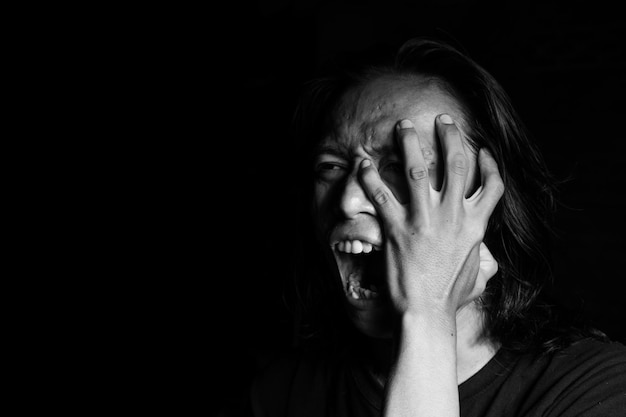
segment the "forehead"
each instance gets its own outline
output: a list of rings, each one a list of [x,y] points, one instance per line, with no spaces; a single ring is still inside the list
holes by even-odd
[[[333,129],[326,141],[338,142],[343,146],[354,147],[360,145],[367,149],[385,147],[393,145],[393,133],[395,125],[398,121],[408,118],[413,122],[421,140],[432,144],[435,140],[435,118],[438,114],[449,113],[455,121],[462,123],[463,112],[460,103],[444,90],[440,83],[434,80],[415,76],[408,77],[392,76],[383,76],[346,92],[332,114]]]

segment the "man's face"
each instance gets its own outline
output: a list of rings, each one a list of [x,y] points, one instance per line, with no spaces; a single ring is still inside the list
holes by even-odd
[[[393,77],[389,76],[377,79],[347,93],[342,99],[334,114],[334,129],[321,141],[314,160],[315,180],[314,209],[319,237],[330,252],[335,262],[350,317],[357,328],[365,334],[374,337],[390,337],[393,312],[386,290],[385,268],[382,249],[385,244],[385,234],[374,205],[367,196],[359,179],[358,167],[364,158],[370,159],[377,168],[381,177],[401,203],[407,203],[407,182],[405,178],[403,160],[395,139],[395,126],[401,119],[411,119],[418,134],[425,159],[428,165],[431,184],[435,189],[440,189],[442,180],[439,143],[435,129],[435,117],[443,112],[449,114],[463,133],[465,125],[461,105],[434,83],[421,78]],[[470,157],[470,169],[466,186],[468,190],[474,189],[476,180],[476,157]],[[465,142],[467,156],[475,155]]]

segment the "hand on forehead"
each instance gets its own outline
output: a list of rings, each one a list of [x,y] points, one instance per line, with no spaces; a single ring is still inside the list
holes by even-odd
[[[420,144],[424,152],[424,156],[433,168],[440,156],[435,126],[435,119],[437,115],[445,113],[451,116],[458,128],[463,133],[465,126],[461,104],[435,82],[415,77],[392,77],[388,76],[374,80],[361,87],[352,90],[345,95],[335,114],[337,129],[335,135],[340,142],[352,148],[361,146],[366,150],[380,151],[385,149],[385,153],[397,151],[397,145],[394,140],[395,125],[404,118],[412,121],[419,136]],[[466,153],[471,160],[472,151],[465,139],[464,144]]]
[[[444,113],[451,116],[459,130],[463,135],[465,125],[462,108],[458,101],[442,88],[439,83],[417,78],[382,77],[352,90],[345,94],[335,112],[335,123],[334,141],[349,154],[371,159],[376,164],[383,164],[389,160],[402,160],[395,134],[396,125],[402,120],[407,119],[412,121],[419,138],[421,148],[431,176],[431,184],[437,190],[441,184],[441,150],[435,122],[437,116]],[[467,187],[472,188],[476,177],[476,166],[475,155],[465,138],[462,144],[470,163]]]

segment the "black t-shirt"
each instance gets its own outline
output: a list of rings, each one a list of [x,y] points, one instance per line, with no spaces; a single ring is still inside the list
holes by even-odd
[[[459,386],[461,417],[561,416],[626,417],[626,346],[616,342],[603,342],[592,339],[583,339],[560,351],[546,355],[530,354],[518,354],[502,349],[478,372]],[[373,417],[381,415],[383,391],[363,369],[357,356],[347,352],[332,355],[325,351],[297,352],[274,362],[255,380],[251,392],[251,412],[254,417]]]

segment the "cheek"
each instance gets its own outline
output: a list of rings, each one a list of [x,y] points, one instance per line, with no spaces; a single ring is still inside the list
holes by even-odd
[[[317,182],[314,188],[313,203],[312,211],[315,219],[318,220],[318,218],[323,216],[325,211],[325,207],[328,207],[331,193],[331,186],[326,183]]]
[[[316,184],[314,188],[313,203],[315,212],[320,207],[325,198],[326,193],[327,194],[326,187],[322,185],[318,184]]]
[[[332,184],[317,182],[313,191],[314,193],[311,208],[311,213],[317,232],[323,234],[326,232],[327,226],[332,220],[332,200],[333,188]]]

